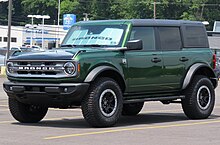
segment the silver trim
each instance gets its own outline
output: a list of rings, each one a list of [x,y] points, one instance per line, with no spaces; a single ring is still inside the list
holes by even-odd
[[[203,85],[203,86],[200,87],[197,93],[197,101],[198,105],[201,109],[206,110],[209,106],[211,102],[211,95],[210,91],[208,87]],[[200,101],[200,93],[202,89],[206,89],[208,93],[208,98],[209,96],[208,100],[209,98],[208,102],[204,108],[202,105],[201,106],[199,99]]]
[[[72,77],[76,76],[78,72],[76,71],[73,74],[66,74],[64,70],[64,64],[68,62],[70,62],[74,64],[77,71],[78,63],[79,62],[71,60],[67,60],[63,61],[64,60],[54,61],[51,60],[47,61],[43,61],[38,60],[34,61],[30,60],[21,61],[23,60],[18,60],[16,61],[8,61],[7,64],[9,63],[13,63],[13,67],[9,67],[13,69],[13,73],[10,73],[7,68],[7,70],[6,71],[8,76],[20,78],[22,77],[25,78],[61,78]],[[44,64],[48,62],[50,62],[53,64]],[[19,64],[23,62],[27,64]],[[38,62],[40,63],[35,63]],[[20,71],[19,69],[20,66]],[[48,69],[51,68],[53,69]],[[37,69],[38,68],[40,69]]]
[[[115,113],[117,108],[117,102],[118,104],[117,99],[115,92],[114,91],[110,89],[105,89],[107,90],[104,90],[100,96],[99,101],[99,107],[101,111],[102,114],[106,117],[110,117]],[[115,103],[114,102],[114,107],[112,111],[108,114],[103,110],[103,108],[102,104],[103,98],[106,93],[111,93],[113,95]]]

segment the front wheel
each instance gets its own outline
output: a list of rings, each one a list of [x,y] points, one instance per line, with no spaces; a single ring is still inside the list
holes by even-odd
[[[92,83],[87,94],[83,99],[82,104],[82,112],[85,119],[89,124],[95,127],[107,127],[112,126],[116,123],[120,116],[122,111],[122,94],[121,90],[119,86],[113,79],[109,78],[99,78],[94,82]]]
[[[43,107],[34,105],[24,104],[20,102],[14,98],[9,97],[9,109],[13,117],[18,121],[22,123],[36,123],[43,119],[46,114],[48,110],[48,108],[47,107]]]
[[[182,107],[185,114],[188,118],[193,119],[203,119],[208,118],[213,110],[215,102],[215,93],[213,85],[211,81],[205,76],[195,76],[192,81],[192,82],[185,91],[185,99],[182,100]]]

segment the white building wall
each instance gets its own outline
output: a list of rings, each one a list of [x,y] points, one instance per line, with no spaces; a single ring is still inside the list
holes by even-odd
[[[12,29],[11,32],[11,37],[13,41],[13,43],[11,40],[11,47],[20,47],[22,46],[23,32],[23,27],[18,27],[12,26],[11,29]],[[8,27],[6,26],[1,26],[0,24],[0,47],[7,47],[7,43]]]
[[[37,25],[37,27],[33,29],[29,28],[22,27],[18,26],[12,26],[11,31],[11,38],[16,39],[16,42],[11,42],[11,47],[21,47],[22,45],[30,43],[30,40],[32,36],[33,44],[40,45],[41,47],[42,43],[42,27],[41,25]],[[48,44],[51,43],[56,43],[56,41],[59,41],[60,44],[68,31],[63,30],[63,26],[58,27],[57,25],[44,25],[44,44],[45,48],[48,48]],[[7,41],[5,41],[7,38],[8,30],[8,26],[1,26],[0,24],[0,47],[7,47]],[[32,35],[31,33],[32,30]]]

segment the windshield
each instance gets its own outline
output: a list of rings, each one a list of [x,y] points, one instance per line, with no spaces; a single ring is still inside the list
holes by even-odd
[[[64,39],[62,45],[60,46],[80,46],[107,47],[119,47],[123,44],[122,43],[125,33],[127,26],[128,25],[82,25],[80,26],[74,26],[70,29],[68,33]]]

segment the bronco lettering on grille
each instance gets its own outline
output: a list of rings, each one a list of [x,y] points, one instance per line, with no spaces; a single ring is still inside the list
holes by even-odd
[[[31,67],[27,66],[23,67],[24,66],[20,66],[19,65],[18,70],[40,70],[38,71],[42,70],[45,71],[49,70],[53,71],[51,70],[55,70],[55,68],[53,67],[49,67],[45,66],[39,67],[29,66]]]

